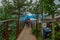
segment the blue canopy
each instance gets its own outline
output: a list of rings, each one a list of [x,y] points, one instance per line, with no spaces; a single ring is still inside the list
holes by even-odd
[[[29,18],[34,18],[34,20],[36,16],[34,15],[36,14],[28,15],[27,14],[25,15],[21,17],[20,16],[20,21],[23,21],[28,18],[31,19]]]
[[[36,14],[33,14],[29,13],[31,14],[28,13],[26,14],[21,17],[20,16],[20,21],[23,21],[28,18],[31,19],[35,19],[36,18]],[[39,18],[40,20],[43,16],[43,18],[47,15],[43,14],[39,14]]]

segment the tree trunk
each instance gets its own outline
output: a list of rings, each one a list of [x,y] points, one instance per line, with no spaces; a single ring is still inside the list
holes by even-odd
[[[18,37],[19,33],[19,25],[20,19],[19,21],[20,17],[20,8],[18,4],[18,0],[17,1],[17,3],[18,15],[17,25],[16,30],[16,39]]]

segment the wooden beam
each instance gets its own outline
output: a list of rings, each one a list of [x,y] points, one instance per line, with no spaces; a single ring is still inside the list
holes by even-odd
[[[16,27],[16,39],[17,39],[19,32],[19,21],[17,19],[16,24],[17,24]]]

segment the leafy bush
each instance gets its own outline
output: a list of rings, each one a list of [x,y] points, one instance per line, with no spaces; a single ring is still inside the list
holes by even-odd
[[[55,38],[56,40],[60,40],[60,25],[56,23],[55,32]]]
[[[56,32],[55,34],[55,38],[56,40],[60,40],[60,32]]]
[[[41,26],[38,26],[38,40],[42,40],[42,37]],[[36,26],[33,26],[32,29],[33,36],[34,34],[36,37]]]

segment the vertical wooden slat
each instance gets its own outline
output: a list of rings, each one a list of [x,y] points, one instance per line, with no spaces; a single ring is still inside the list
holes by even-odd
[[[6,33],[5,31],[6,36],[6,40],[9,40],[8,31],[8,21],[6,21]]]

